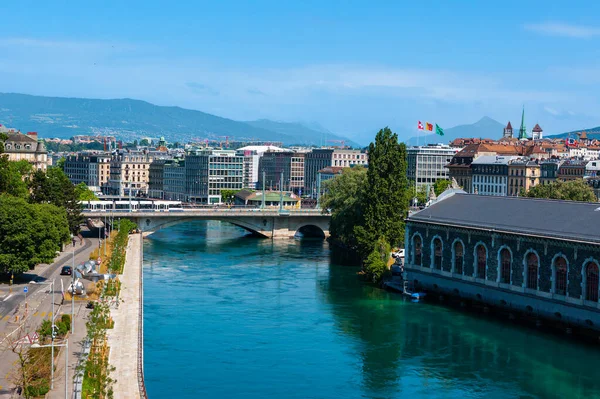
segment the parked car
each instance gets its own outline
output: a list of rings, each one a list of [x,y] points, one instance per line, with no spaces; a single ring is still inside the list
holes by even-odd
[[[404,249],[400,249],[396,252],[393,252],[392,255],[392,257],[396,259],[399,258],[404,258],[405,256],[405,251]]]
[[[60,275],[69,275],[69,277],[72,273],[72,267],[70,266],[63,266],[61,270]]]

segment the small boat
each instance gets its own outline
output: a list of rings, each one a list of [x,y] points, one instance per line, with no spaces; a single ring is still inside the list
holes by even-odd
[[[414,302],[418,302],[419,300],[424,298],[427,294],[423,292],[414,292],[414,287],[411,287],[412,284],[408,281],[405,280],[403,286],[403,295],[410,297]]]

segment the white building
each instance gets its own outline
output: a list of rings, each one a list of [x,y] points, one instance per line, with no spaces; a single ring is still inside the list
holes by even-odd
[[[449,169],[445,167],[450,163],[452,157],[461,149],[451,147],[447,145],[437,144],[432,144],[425,146],[408,147],[407,151],[407,177],[415,183],[417,188],[424,187],[428,189],[438,180],[445,180],[449,179]]]
[[[488,155],[481,156],[473,161],[471,165],[472,173],[472,182],[473,192],[480,195],[507,196],[508,192],[508,168],[509,162],[519,158],[518,156],[497,156]]]
[[[600,159],[597,159],[590,161],[586,164],[584,177],[600,177]]]
[[[568,156],[571,158],[580,158],[586,160],[595,160],[600,158],[600,152],[596,149],[590,149],[586,147],[568,147]]]

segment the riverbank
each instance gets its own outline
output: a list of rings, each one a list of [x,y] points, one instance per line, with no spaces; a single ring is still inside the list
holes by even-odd
[[[143,341],[139,339],[141,331],[141,312],[143,304],[141,304],[141,271],[142,265],[141,252],[142,238],[141,234],[130,234],[127,247],[124,271],[119,277],[121,283],[120,300],[116,308],[111,309],[111,315],[114,321],[114,328],[108,331],[108,346],[110,347],[109,364],[116,369],[111,373],[116,381],[113,386],[115,398],[144,398],[140,393],[140,385],[136,382],[141,374],[139,358]]]

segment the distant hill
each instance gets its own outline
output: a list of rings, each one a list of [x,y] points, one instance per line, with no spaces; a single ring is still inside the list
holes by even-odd
[[[598,127],[587,129],[583,129],[575,131],[558,134],[551,135],[545,136],[543,137],[552,138],[564,138],[571,137],[575,139],[579,138],[578,137],[578,133],[580,133],[584,131],[586,132],[589,139],[596,139],[600,140],[600,126]]]
[[[422,135],[418,137],[412,137],[407,142],[408,145],[420,145],[440,143],[447,143],[457,138],[485,138],[498,139],[502,137],[503,131],[505,125],[486,116],[475,123],[464,125],[460,125],[450,128],[444,129],[444,136],[440,136],[435,134]]]
[[[266,120],[249,123],[241,122],[198,111],[169,106],[158,106],[144,101],[129,99],[113,99],[109,100],[36,96],[11,93],[0,93],[0,123],[24,131],[37,131],[40,137],[52,137],[69,138],[74,135],[111,134],[127,141],[142,137],[156,137],[163,136],[169,141],[186,142],[193,138],[205,138],[214,139],[228,136],[230,140],[243,140],[250,139],[272,141],[282,141],[285,145],[293,144],[320,145],[322,133],[299,124],[276,122]]]
[[[336,146],[342,144],[338,142],[332,142],[343,140],[345,145],[353,147],[358,147],[358,144],[346,138],[337,135],[327,130],[322,128],[314,123],[315,129],[300,123],[292,123],[272,121],[265,119],[260,120],[252,121],[247,121],[246,123],[254,127],[276,132],[286,136],[291,136],[296,138],[295,144],[298,144],[335,145]]]

